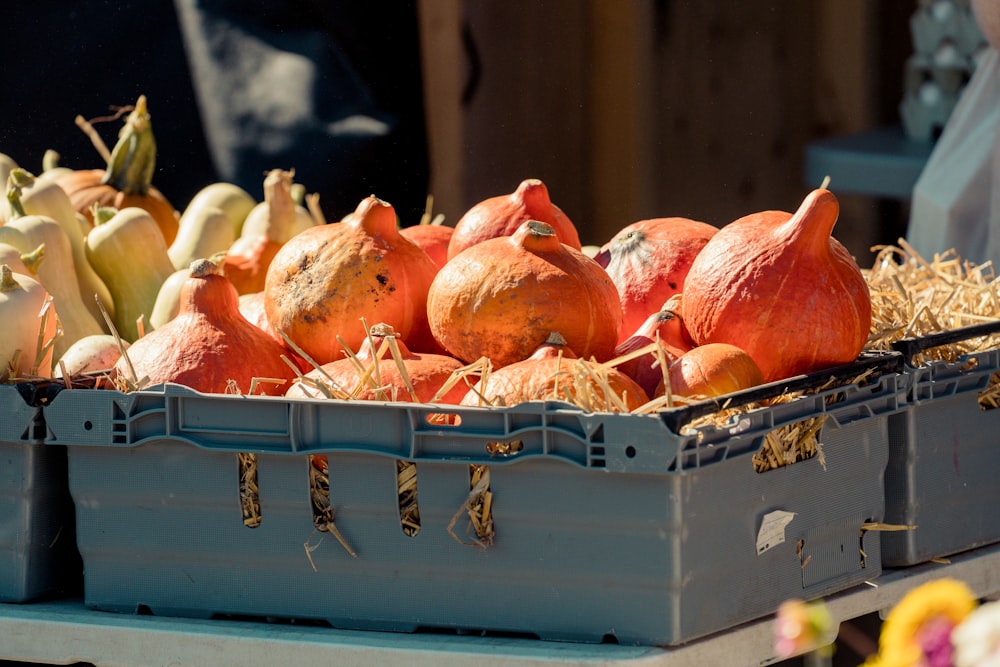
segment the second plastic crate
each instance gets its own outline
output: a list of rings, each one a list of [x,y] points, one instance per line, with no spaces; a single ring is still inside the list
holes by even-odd
[[[81,581],[80,562],[75,543],[73,505],[68,489],[66,452],[64,447],[43,445],[44,431],[41,408],[29,404],[24,395],[35,391],[32,385],[17,386],[0,384],[0,519],[0,602],[26,602],[47,596],[78,590]]]
[[[531,403],[503,409],[207,395],[171,385],[129,394],[86,390],[63,391],[45,410],[50,443],[66,444],[85,572],[84,603],[92,609],[202,617],[231,615],[314,620],[340,628],[525,633],[542,639],[660,645],[680,643],[771,614],[785,598],[814,598],[874,579],[882,572],[878,536],[864,525],[883,520],[883,474],[888,455],[887,418],[902,407],[897,375],[888,372],[871,385],[848,385],[748,413],[723,426],[702,426],[680,435],[669,427],[666,415],[590,414],[562,403]],[[763,473],[755,472],[751,459],[771,430],[818,417],[826,420],[820,433],[823,455]],[[472,464],[488,466],[494,534],[490,545],[474,545],[467,505]],[[324,454],[329,464],[329,497],[344,544],[313,525],[309,476],[310,454]],[[420,529],[411,537],[401,527],[396,461],[415,462]],[[254,529],[243,524],[239,452],[255,452],[261,521]],[[460,424],[441,426],[436,417],[445,412]]]
[[[980,395],[989,387],[992,376],[1000,370],[1000,349],[965,355],[956,362],[936,361],[907,369],[905,376],[909,395],[907,409],[889,418],[890,457],[886,472],[886,523],[912,528],[882,533],[883,563],[888,566],[912,565],[991,543],[1000,541],[1000,512],[998,508],[998,480],[1000,476],[1000,409],[992,409],[980,403]],[[924,347],[941,339],[931,337],[926,341],[913,341]]]

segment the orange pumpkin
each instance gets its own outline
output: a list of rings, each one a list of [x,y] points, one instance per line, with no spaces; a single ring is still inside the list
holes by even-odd
[[[454,231],[453,227],[436,224],[421,224],[403,228],[400,231],[401,235],[408,239],[423,249],[431,258],[439,268],[448,261],[448,247]]]
[[[616,289],[607,274],[590,258],[560,241],[552,227],[540,221],[529,220],[521,225],[512,236],[490,239],[474,245],[451,259],[438,273],[430,287],[427,303],[428,318],[434,338],[451,354],[469,363],[486,355],[497,368],[528,358],[555,330],[561,332],[574,352],[584,358],[595,357],[602,361],[612,357],[621,321],[621,310]]]
[[[700,345],[722,341],[744,349],[754,359],[768,382],[854,361],[865,346],[871,323],[871,303],[867,283],[853,257],[831,234],[839,213],[839,203],[832,192],[819,188],[808,195],[794,214],[780,211],[765,211],[745,216],[723,227],[704,247],[691,266],[685,282],[682,304],[682,318],[693,339]]]
[[[128,116],[105,169],[85,169],[68,171],[57,177],[56,183],[67,193],[75,210],[83,214],[93,226],[93,207],[112,207],[120,210],[129,207],[144,208],[156,221],[168,247],[175,240],[178,229],[178,214],[166,197],[152,185],[156,155],[156,145],[151,126],[145,96],[140,96],[133,110]]]
[[[334,397],[370,400],[458,404],[469,388],[461,381],[437,397],[438,392],[463,364],[453,357],[412,352],[389,325],[381,323],[371,327],[369,337],[364,340],[354,359],[346,358],[327,363],[308,373],[289,387],[286,396],[319,398]],[[392,353],[393,344],[399,356]],[[398,357],[403,369],[395,362]]]
[[[527,220],[543,221],[552,227],[560,241],[578,250],[582,247],[577,230],[571,220],[551,200],[546,186],[540,179],[525,179],[512,194],[487,198],[472,206],[456,223],[449,245],[448,257],[452,258],[466,248],[492,238],[512,235]]]
[[[748,353],[735,346],[723,343],[710,343],[692,349],[671,362],[668,368],[668,377],[672,395],[694,398],[705,397],[716,397],[762,384],[763,376],[760,369]],[[661,376],[660,382],[653,395],[660,396],[665,393],[665,384]]]
[[[181,289],[179,315],[135,341],[113,369],[114,376],[132,379],[148,378],[149,384],[176,383],[207,393],[228,393],[232,381],[241,393],[250,394],[254,378],[279,380],[280,382],[258,382],[254,393],[281,395],[288,389],[285,385],[297,375],[281,358],[285,350],[269,336],[246,320],[240,313],[237,293],[231,282],[219,273],[218,266],[209,260],[200,260],[192,263],[190,276]]]
[[[268,323],[264,303],[264,295],[262,291],[253,293],[239,295],[238,309],[243,317],[276,341],[285,351],[285,356],[297,366],[302,373],[312,370],[313,366],[296,352],[288,344]]]
[[[367,336],[361,318],[376,319],[390,325],[405,340],[412,340],[411,348],[421,350],[430,340],[427,319],[427,292],[438,268],[426,253],[399,233],[394,209],[390,204],[371,196],[362,201],[355,211],[340,222],[308,228],[287,241],[270,262],[265,281],[265,309],[270,325],[287,336],[320,365],[345,357],[344,346],[357,350]]]
[[[472,388],[461,401],[464,405],[512,406],[530,400],[561,400],[596,411],[619,412],[631,412],[647,402],[647,394],[641,387],[615,368],[604,368],[594,362],[578,359],[561,335],[554,333],[526,359],[494,371]]]
[[[682,292],[685,278],[693,260],[719,228],[707,223],[680,217],[670,217],[641,220],[624,227],[597,253],[595,259],[608,273],[619,292],[623,310],[622,339],[642,325],[645,319],[672,296]]]

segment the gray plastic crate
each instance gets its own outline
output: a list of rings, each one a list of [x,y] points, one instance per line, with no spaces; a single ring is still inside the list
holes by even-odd
[[[967,356],[954,363],[938,361],[907,369],[904,376],[908,391],[908,408],[889,418],[890,457],[885,476],[886,520],[890,524],[916,526],[913,530],[886,532],[882,536],[883,564],[887,566],[907,566],[956,553],[1000,540],[1000,513],[997,509],[1000,490],[1000,409],[981,409],[978,398],[1000,367],[1000,351],[992,350]]]
[[[530,403],[503,409],[199,394],[173,384],[130,394],[85,390],[64,391],[45,409],[49,443],[66,445],[85,573],[84,603],[92,609],[199,617],[237,615],[322,621],[341,628],[525,633],[542,639],[660,645],[675,644],[771,614],[784,599],[822,596],[874,578],[882,572],[878,536],[861,528],[883,518],[882,478],[888,454],[887,418],[902,407],[898,375],[886,372],[868,386],[850,384],[747,414],[723,427],[710,426],[677,436],[664,415],[589,414],[562,403]],[[827,418],[820,437],[826,465],[814,458],[758,475],[750,459],[771,429],[818,416]],[[459,543],[469,522],[460,511],[469,492],[471,463],[490,466],[495,540],[486,548]],[[327,455],[336,525],[357,556],[352,557],[331,534],[314,532],[308,478],[309,454]],[[239,500],[237,452],[257,452],[262,523],[254,529],[244,526]],[[414,537],[402,532],[397,500],[396,459],[416,462],[421,527]],[[507,456],[491,455],[491,443],[519,443],[521,451]],[[458,426],[436,426],[430,416],[446,412],[462,419]],[[774,528],[761,552],[762,528]]]
[[[73,504],[68,490],[66,452],[64,447],[45,445],[41,408],[30,405],[20,391],[33,392],[33,387],[0,384],[0,515],[0,602],[25,602],[65,592],[78,591],[81,583],[80,561],[75,544]]]

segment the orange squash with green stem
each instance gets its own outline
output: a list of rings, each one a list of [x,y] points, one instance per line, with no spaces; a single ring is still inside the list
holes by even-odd
[[[152,185],[157,150],[145,96],[140,96],[134,108],[128,115],[104,169],[82,169],[70,171],[56,177],[56,183],[66,191],[75,209],[84,215],[93,225],[93,210],[95,206],[117,208],[138,207],[147,211],[157,223],[167,246],[173,243],[178,231],[178,215],[174,207],[163,194]]]

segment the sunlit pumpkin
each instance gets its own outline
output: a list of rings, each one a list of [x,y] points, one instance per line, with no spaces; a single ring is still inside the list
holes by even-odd
[[[552,227],[561,242],[580,250],[581,244],[576,227],[564,212],[551,201],[547,186],[539,179],[527,179],[522,181],[513,193],[487,198],[474,205],[457,221],[449,244],[448,257],[453,257],[466,248],[492,238],[512,235],[525,221],[534,220],[546,223]]]
[[[438,269],[427,253],[399,233],[394,208],[388,203],[371,196],[362,201],[354,212],[339,222],[313,227],[297,234],[282,246],[269,265],[264,286],[265,309],[269,323],[277,331],[283,332],[320,365],[345,356],[344,344],[354,351],[360,347],[366,336],[361,320],[380,321],[389,325],[416,350],[425,349],[424,343],[430,344],[426,304],[428,289]]]
[[[582,252],[560,242],[552,227],[540,221],[529,220],[521,225],[513,235],[487,240],[470,247],[454,257],[438,272],[430,288],[427,303],[428,318],[434,338],[451,354],[468,363],[486,355],[497,368],[525,359],[555,331],[560,331],[575,354],[585,358],[609,359],[613,353],[621,321],[621,311],[616,288],[602,268]]]
[[[181,291],[179,312],[173,319],[134,342],[113,369],[115,377],[131,382],[146,379],[149,384],[178,383],[206,393],[259,393],[281,396],[296,373],[281,359],[284,349],[268,335],[247,321],[239,312],[238,295],[232,283],[219,273],[219,267],[209,260],[198,260],[191,265],[191,273]]]
[[[681,314],[691,337],[700,345],[723,342],[745,349],[759,366],[766,382],[810,372],[855,360],[865,346],[871,323],[871,303],[867,282],[847,249],[831,235],[839,214],[838,199],[827,189],[817,189],[808,194],[796,212],[766,211],[750,214],[725,226],[709,241],[695,259],[685,281]]]
[[[565,339],[556,331],[527,358],[494,371],[472,388],[461,401],[466,405],[512,406],[526,401],[539,400],[552,400],[565,401],[594,411],[631,412],[647,402],[647,394],[638,384],[616,369],[603,367],[598,363],[579,359],[567,345]]]
[[[682,292],[685,279],[695,257],[719,228],[707,223],[680,217],[644,219],[626,226],[601,248],[594,259],[606,270],[618,289],[623,311],[622,340],[638,328],[648,316],[674,295]]]

